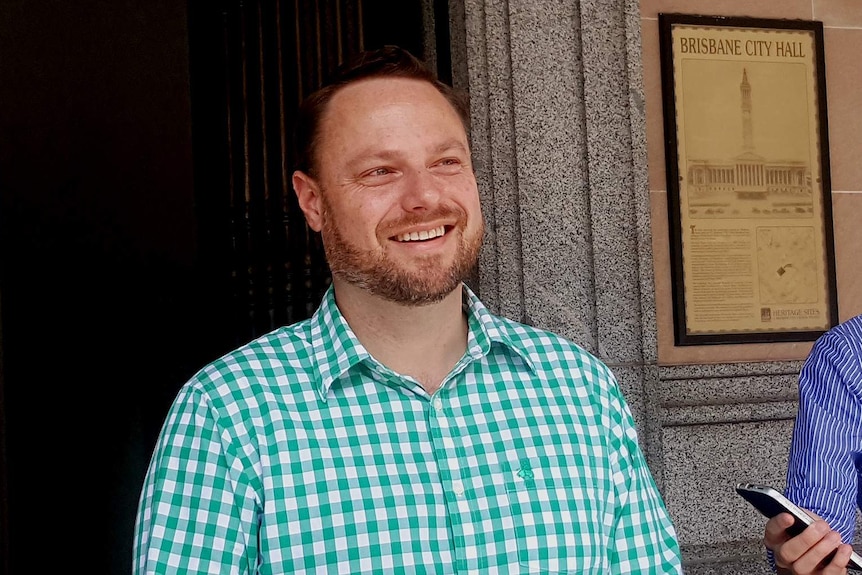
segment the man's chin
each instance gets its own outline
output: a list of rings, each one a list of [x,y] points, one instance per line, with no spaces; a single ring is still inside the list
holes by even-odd
[[[432,285],[425,284],[421,285],[394,281],[380,286],[377,295],[393,302],[408,306],[423,306],[435,304],[443,300],[453,292],[460,288],[461,282],[449,282]]]
[[[367,276],[362,277],[355,274],[340,274],[334,271],[333,276],[338,278],[342,281],[381,299],[406,306],[423,306],[430,305],[440,302],[455,291],[461,288],[462,280],[449,279],[430,282],[426,278],[406,277],[395,277],[391,274],[386,275],[384,279],[379,276],[371,278]]]

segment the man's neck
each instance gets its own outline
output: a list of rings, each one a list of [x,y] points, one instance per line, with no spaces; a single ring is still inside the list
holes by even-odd
[[[352,285],[335,282],[336,301],[342,314],[359,340],[374,358],[397,373],[414,377],[431,395],[437,390],[445,377],[465,353],[467,339],[467,321],[462,310],[462,287],[458,288],[437,303],[420,306],[403,305],[382,299]]]

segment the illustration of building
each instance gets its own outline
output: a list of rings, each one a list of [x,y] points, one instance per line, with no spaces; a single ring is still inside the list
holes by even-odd
[[[781,198],[801,200],[806,204],[811,204],[812,193],[810,167],[807,162],[791,160],[768,160],[755,151],[753,126],[752,89],[747,76],[747,70],[743,69],[742,80],[740,84],[741,99],[740,112],[742,128],[742,152],[728,161],[719,160],[687,159],[687,191],[694,204],[698,197],[715,200],[717,196],[732,194],[735,199],[765,200]]]

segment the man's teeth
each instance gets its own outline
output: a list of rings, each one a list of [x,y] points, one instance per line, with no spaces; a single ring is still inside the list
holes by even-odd
[[[397,236],[397,240],[401,242],[426,240],[435,238],[441,236],[445,233],[445,229],[442,225],[438,227],[430,230],[425,230],[418,232],[413,232],[401,234]]]

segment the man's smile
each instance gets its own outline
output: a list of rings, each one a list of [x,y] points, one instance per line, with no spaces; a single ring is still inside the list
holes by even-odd
[[[399,234],[394,238],[400,242],[423,241],[436,238],[445,234],[445,226],[442,225],[435,228],[428,230],[409,232]]]

